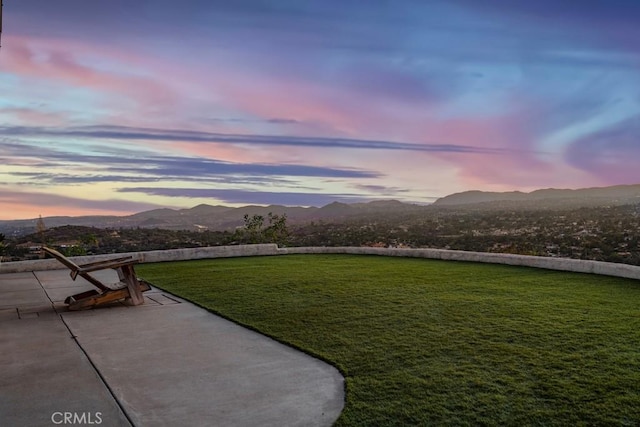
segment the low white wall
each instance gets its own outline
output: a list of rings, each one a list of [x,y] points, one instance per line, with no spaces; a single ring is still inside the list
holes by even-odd
[[[131,256],[143,263],[147,263],[231,257],[300,254],[354,254],[409,257],[502,264],[533,267],[554,270],[597,274],[636,279],[640,279],[640,266],[594,261],[545,257],[435,249],[406,249],[359,247],[306,247],[278,248],[276,244],[258,244],[256,245],[241,245],[179,249],[78,257],[70,258],[79,264],[122,256]],[[66,268],[54,258],[40,260],[0,263],[0,273],[22,272],[44,270],[62,269]]]
[[[130,256],[142,263],[147,263],[203,259],[248,256],[255,256],[278,255],[278,248],[276,244],[257,244],[255,245],[243,245],[208,247],[178,249],[110,254],[90,256],[69,257],[77,264],[81,264],[120,257]],[[33,271],[62,269],[67,268],[54,258],[37,260],[0,263],[0,273],[24,272]]]

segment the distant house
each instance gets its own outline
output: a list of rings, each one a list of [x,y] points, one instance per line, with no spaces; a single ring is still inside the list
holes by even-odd
[[[68,248],[75,247],[79,246],[80,242],[76,240],[72,240],[74,241],[59,242],[54,245],[55,246],[59,248],[64,249]]]
[[[42,244],[38,243],[30,242],[31,241],[27,242],[16,245],[17,248],[24,249],[28,250],[29,253],[34,254],[38,254],[41,252]]]

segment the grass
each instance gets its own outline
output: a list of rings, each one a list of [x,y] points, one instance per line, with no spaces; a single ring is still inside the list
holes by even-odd
[[[340,369],[346,379],[346,406],[336,425],[637,425],[640,420],[640,284],[633,280],[519,267],[405,258],[340,255],[292,255],[276,257],[237,258],[144,265],[138,271],[148,281],[235,321],[322,358]]]

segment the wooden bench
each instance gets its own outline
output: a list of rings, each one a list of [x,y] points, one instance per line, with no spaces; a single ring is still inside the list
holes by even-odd
[[[150,289],[149,284],[137,278],[133,267],[138,261],[129,256],[94,262],[82,265],[78,265],[58,251],[44,246],[43,251],[55,258],[71,270],[70,275],[74,281],[80,276],[99,289],[84,292],[69,296],[64,300],[70,310],[77,310],[86,309],[124,299],[132,305],[140,305],[145,302],[142,293]],[[119,282],[112,284],[104,284],[89,273],[106,269],[115,269],[118,274]]]

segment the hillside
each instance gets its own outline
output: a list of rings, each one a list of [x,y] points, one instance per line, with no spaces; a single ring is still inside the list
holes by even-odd
[[[621,185],[608,187],[577,189],[546,189],[536,190],[529,193],[519,192],[497,192],[467,191],[446,196],[435,201],[432,206],[439,207],[472,207],[478,209],[485,208],[489,209],[494,208],[510,208],[533,209],[537,208],[554,209],[561,209],[581,207],[612,206],[631,204],[640,202],[640,185]]]

